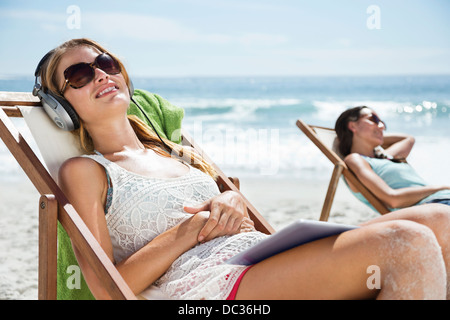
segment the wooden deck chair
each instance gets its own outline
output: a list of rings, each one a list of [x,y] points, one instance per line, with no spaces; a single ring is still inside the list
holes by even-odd
[[[296,123],[296,124],[302,131],[320,150],[332,163],[334,167],[320,216],[320,221],[327,221],[329,217],[330,212],[339,180],[342,175],[358,189],[358,190],[381,215],[390,212],[386,205],[371,192],[356,176],[347,166],[337,150],[337,138],[334,129],[318,126],[308,125],[299,118]]]
[[[78,154],[78,148],[74,146],[71,134],[58,129],[47,117],[38,99],[30,93],[16,92],[0,92],[0,137],[22,168],[41,196],[39,200],[39,274],[38,299],[56,299],[57,295],[57,227],[58,221],[69,236],[72,242],[84,255],[97,276],[113,299],[126,299],[135,300],[135,296],[120,274],[65,196],[57,184],[56,177],[59,166],[65,159]],[[44,164],[39,158],[16,128],[9,117],[16,117],[33,118],[33,124],[29,128],[44,159]],[[269,235],[275,231],[249,202],[245,197],[249,214],[255,224],[256,229]],[[212,162],[219,174],[218,183],[219,187],[222,191],[229,190],[240,192],[236,185]],[[206,155],[187,133],[183,134],[183,144],[189,145],[206,158]],[[37,137],[43,126],[47,130],[52,130],[52,140],[50,144],[47,137]]]

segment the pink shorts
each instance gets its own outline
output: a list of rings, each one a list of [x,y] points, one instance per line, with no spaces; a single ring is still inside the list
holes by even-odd
[[[242,272],[237,280],[234,285],[231,292],[230,293],[226,300],[235,300],[236,295],[241,281],[246,272],[253,266],[249,266]]]

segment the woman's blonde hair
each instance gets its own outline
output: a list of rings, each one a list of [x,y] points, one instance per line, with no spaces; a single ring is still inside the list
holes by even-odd
[[[179,145],[167,139],[164,139],[165,144],[171,148],[171,151],[165,149],[163,144],[155,133],[146,123],[136,116],[132,115],[128,115],[128,119],[138,138],[145,147],[153,150],[159,154],[165,156],[173,156],[188,163],[215,178],[217,174],[213,167],[208,163],[197,153],[193,150]],[[107,53],[118,61],[121,68],[121,72],[129,88],[131,83],[127,72],[122,62],[117,57],[95,41],[85,38],[79,39],[73,39],[65,42],[53,50],[52,53],[42,66],[40,72],[41,84],[44,89],[52,92],[52,94],[64,99],[60,91],[56,70],[64,54],[68,51],[81,46],[84,46],[96,49],[101,53]],[[81,148],[87,153],[94,153],[93,141],[80,118],[80,128],[71,132],[78,137]]]

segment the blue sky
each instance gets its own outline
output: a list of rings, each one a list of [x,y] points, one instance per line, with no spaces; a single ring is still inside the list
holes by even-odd
[[[133,76],[157,77],[188,76],[250,76],[283,75],[374,75],[397,74],[450,74],[450,1],[446,0],[194,0],[107,1],[103,0],[77,1],[56,0],[44,1],[0,0],[0,75],[30,75],[41,57],[49,50],[67,39],[78,37],[87,37],[95,39],[120,56]],[[74,5],[79,9],[79,15],[69,9]],[[367,9],[373,5],[379,9],[378,13]]]

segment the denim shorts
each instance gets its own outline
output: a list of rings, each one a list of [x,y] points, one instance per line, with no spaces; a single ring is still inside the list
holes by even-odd
[[[426,203],[438,203],[448,205],[450,205],[450,199],[434,199],[428,202]]]

